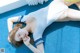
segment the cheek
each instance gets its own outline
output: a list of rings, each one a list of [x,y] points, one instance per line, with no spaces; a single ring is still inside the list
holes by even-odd
[[[17,41],[21,41],[21,38],[19,36],[15,36],[14,40],[15,39]]]

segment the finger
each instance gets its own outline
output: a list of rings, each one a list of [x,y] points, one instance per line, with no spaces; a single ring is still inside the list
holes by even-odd
[[[25,38],[23,38],[23,41],[27,41],[28,40],[25,36]]]
[[[29,37],[25,34],[21,36],[23,37],[21,38],[26,38],[24,37],[28,38]]]
[[[26,36],[26,34],[24,34],[22,38],[24,39]]]
[[[25,37],[28,38],[30,37],[26,35]]]
[[[26,36],[28,42],[29,40],[30,42],[30,37],[28,36]]]

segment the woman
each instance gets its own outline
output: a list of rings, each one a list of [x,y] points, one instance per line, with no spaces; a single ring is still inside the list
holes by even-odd
[[[27,47],[28,47],[35,53],[40,53],[40,51],[31,45],[32,44],[33,44],[33,39],[31,39],[31,41],[29,36],[26,36],[27,35],[29,34],[27,32],[26,35],[24,36],[15,36],[17,31],[21,28],[23,27],[22,24],[23,23],[19,23],[17,24],[16,24],[12,31],[9,33],[9,41],[13,46],[17,47],[21,46],[23,42],[25,43]],[[29,42],[30,42],[32,43],[30,44]],[[25,32],[26,32],[26,31],[25,30]],[[23,31],[23,33],[24,33],[24,32]],[[26,40],[27,40],[27,41],[26,42]],[[43,53],[43,52],[42,51],[42,53]]]
[[[19,19],[21,20],[21,22],[23,22],[27,24],[26,27],[25,27],[21,29],[19,28],[14,36],[15,36],[14,39],[16,41],[21,42],[19,41],[23,40],[24,44],[28,47],[35,53],[37,52],[38,53],[44,53],[44,49],[43,44],[44,41],[42,39],[42,35],[46,27],[47,27],[54,22],[56,21],[60,22],[58,21],[71,21],[69,20],[74,21],[80,21],[80,11],[68,8],[68,6],[72,5],[73,4],[77,4],[79,8],[80,4],[79,2],[80,2],[79,0],[74,1],[74,0],[73,1],[69,0],[70,1],[66,0],[55,0],[53,1],[46,7],[36,11],[28,14],[28,15],[23,16],[23,18],[21,19],[19,18],[21,18],[20,16],[11,18],[8,19],[8,25],[9,33],[12,29],[13,22],[18,22]],[[33,33],[33,38],[35,43],[37,47],[38,48],[36,48],[29,43],[30,38],[29,38],[28,34],[29,36],[29,32]],[[10,37],[7,39],[10,40]]]

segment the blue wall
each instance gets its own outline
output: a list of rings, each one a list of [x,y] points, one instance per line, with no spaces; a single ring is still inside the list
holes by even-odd
[[[80,53],[80,23],[79,25],[80,22],[58,22],[60,23],[57,22],[55,23],[54,23],[47,28],[46,29],[44,32],[43,36],[45,43],[44,42],[45,48],[45,53]],[[11,11],[7,12],[3,14],[0,14],[0,48],[4,48],[5,49],[5,53],[33,53],[24,45],[20,46],[22,47],[16,48],[12,47],[9,43],[7,39],[8,35],[7,23],[7,19],[13,16],[21,15],[25,14],[26,11],[26,15],[27,14],[31,12],[39,9],[48,5],[52,0],[50,0],[50,1],[46,3],[43,5],[31,6],[27,6],[27,5]],[[76,5],[72,5],[72,6],[69,7],[72,8],[77,9]]]

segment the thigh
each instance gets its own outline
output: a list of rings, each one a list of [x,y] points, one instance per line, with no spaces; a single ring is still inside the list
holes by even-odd
[[[68,9],[66,9],[59,17],[56,21],[57,22],[69,21],[67,14]]]
[[[78,10],[72,9],[68,9],[67,14],[68,19],[73,21],[77,21],[80,20],[80,11]]]

